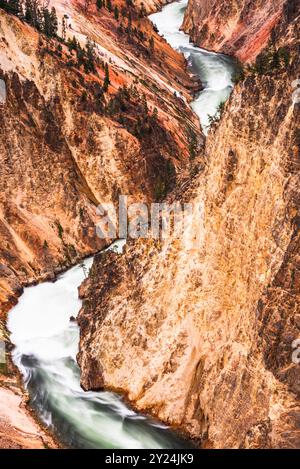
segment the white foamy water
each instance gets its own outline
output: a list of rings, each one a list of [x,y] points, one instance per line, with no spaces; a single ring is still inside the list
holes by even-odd
[[[200,92],[191,105],[194,111],[199,117],[203,131],[207,135],[210,125],[209,116],[213,117],[217,114],[219,105],[227,100],[233,89],[232,75],[234,71],[234,62],[230,57],[205,50],[195,46],[189,42],[189,36],[180,30],[183,20],[184,14],[187,4],[187,0],[183,0],[165,6],[161,12],[150,15],[150,19],[157,27],[159,32],[175,50],[179,50],[185,55],[194,73],[200,77],[204,90]]]
[[[8,318],[8,328],[11,333],[11,340],[16,346],[13,352],[13,359],[23,376],[25,385],[30,393],[32,407],[37,411],[40,418],[66,445],[77,448],[177,448],[187,446],[163,425],[137,414],[126,406],[116,394],[109,392],[84,392],[80,386],[80,372],[76,361],[79,339],[79,330],[76,322],[70,320],[71,315],[76,317],[81,306],[81,302],[78,297],[78,288],[92,264],[92,258],[62,274],[55,283],[49,282],[26,288],[18,303],[11,311]],[[121,253],[123,241],[118,241],[109,248]]]

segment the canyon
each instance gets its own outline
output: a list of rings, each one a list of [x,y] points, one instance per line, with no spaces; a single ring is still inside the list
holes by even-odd
[[[24,21],[0,8],[0,77],[1,81],[0,132],[1,149],[0,158],[0,336],[9,344],[4,322],[9,309],[16,304],[25,286],[47,280],[55,280],[58,274],[109,244],[111,240],[96,237],[97,208],[100,203],[114,202],[120,193],[131,194],[132,199],[143,197],[150,199],[161,197],[175,182],[176,178],[188,173],[189,143],[192,134],[201,142],[201,134],[198,120],[188,106],[193,90],[199,89],[199,83],[187,72],[184,58],[170,47],[153,29],[151,22],[133,5],[127,6],[118,21],[107,8],[97,9],[94,3],[85,10],[85,1],[51,1],[49,7],[56,6],[60,36],[64,35],[64,41],[46,37]],[[8,362],[6,375],[1,376],[1,385],[10,398],[11,406],[10,415],[0,415],[0,434],[6,433],[3,446],[31,447],[36,437],[36,447],[53,446],[33,422],[26,404],[27,397],[21,400],[20,381],[12,364]],[[96,64],[93,72],[85,70],[86,64],[79,64],[79,53],[86,45],[88,39],[92,41]],[[31,430],[30,438],[24,437],[19,418],[20,414]],[[103,92],[106,63],[109,71],[109,84]],[[149,37],[155,38],[149,53]],[[126,2],[116,2],[120,9]],[[64,33],[62,29],[63,18],[66,22]],[[130,32],[125,30],[130,20]],[[149,3],[150,11],[155,6]]]
[[[187,90],[196,86],[185,70],[184,58],[170,47],[156,34],[147,18],[133,17],[132,24],[142,35],[144,42],[118,29],[118,23],[106,9],[98,13],[94,4],[87,13],[82,2],[55,2],[59,19],[67,15],[69,23],[66,40],[74,36],[83,48],[87,37],[96,44],[99,61],[96,73],[87,73],[76,65],[74,54],[64,45],[60,51],[55,41],[43,38],[34,29],[1,10],[0,22],[1,44],[1,78],[6,85],[7,100],[1,107],[1,216],[0,227],[1,245],[0,258],[1,278],[0,291],[1,315],[9,309],[22,290],[22,286],[51,277],[105,245],[95,235],[96,207],[101,203],[114,201],[119,193],[130,193],[134,199],[144,194],[150,198],[162,190],[163,178],[176,178],[176,172],[181,173],[189,157],[188,142],[191,132],[199,131],[198,122],[186,103],[190,98]],[[102,95],[101,88],[104,77],[102,61],[109,63],[110,83],[108,91]],[[155,37],[153,64],[150,69],[147,42],[151,34]],[[123,97],[117,90],[128,88]],[[175,90],[182,94],[182,98],[174,96]],[[155,179],[159,172],[162,179]],[[154,107],[158,113],[152,116]],[[146,115],[142,123],[140,115]]]
[[[233,55],[241,62],[233,93],[206,131],[189,105],[201,86],[183,54],[171,47],[146,16],[168,3],[154,0],[127,2],[116,0],[113,5],[128,11],[117,18],[115,12],[79,1],[51,1],[57,12],[60,25],[65,18],[67,25],[63,42],[47,38],[25,22],[0,9],[0,79],[6,88],[0,97],[1,183],[0,216],[0,305],[3,324],[11,307],[16,304],[25,287],[46,280],[55,280],[59,273],[97,251],[88,276],[78,289],[82,304],[79,314],[81,386],[87,391],[107,390],[122,394],[135,410],[159,419],[202,448],[300,448],[299,365],[292,361],[293,343],[300,336],[299,285],[299,104],[293,101],[293,84],[299,77],[299,7],[295,0],[258,1],[189,0],[181,27],[199,47]],[[130,194],[130,201],[192,203],[194,208],[187,221],[196,240],[190,244],[173,233],[167,240],[128,240],[122,255],[112,251],[99,252],[112,241],[96,237],[99,204],[116,203],[120,194]],[[1,376],[0,396],[11,401],[10,413],[0,406],[0,447],[55,447],[59,445],[34,420],[13,364],[8,362],[9,373]],[[92,71],[77,63],[79,49],[86,47],[88,37],[97,57]],[[199,226],[198,209],[203,207],[204,218]],[[73,37],[77,40],[77,51],[69,47]]]
[[[166,201],[193,202],[195,209],[188,222],[197,239],[197,244],[187,244],[175,234],[166,240],[147,240],[129,241],[121,259],[113,253],[96,256],[88,279],[83,282],[80,292],[84,304],[78,316],[81,332],[79,360],[82,386],[86,389],[106,388],[123,393],[136,409],[153,415],[183,432],[204,448],[299,448],[300,409],[299,404],[300,377],[298,364],[292,360],[293,343],[299,336],[299,104],[293,101],[293,85],[299,74],[299,9],[295,1],[287,1],[265,48],[255,48],[256,61],[239,79],[218,123],[214,124],[208,135],[204,151],[200,149],[198,171],[182,188],[178,185]],[[197,214],[199,206],[204,210],[203,226],[199,226]],[[225,2],[214,2],[219,6]]]

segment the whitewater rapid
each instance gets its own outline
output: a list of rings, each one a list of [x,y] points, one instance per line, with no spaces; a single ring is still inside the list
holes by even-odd
[[[191,104],[191,106],[199,118],[204,133],[207,135],[210,125],[210,117],[216,116],[220,104],[225,102],[229,97],[233,89],[233,83],[232,78],[235,66],[233,59],[225,55],[207,51],[191,44],[189,36],[180,30],[188,0],[181,0],[181,1],[169,4],[163,8],[161,12],[150,15],[150,19],[156,26],[159,32],[173,48],[182,52],[185,56],[194,74],[198,75],[204,88],[197,96]]]
[[[7,326],[11,333],[11,340],[15,347],[12,357],[22,374],[25,386],[29,390],[31,407],[35,409],[43,423],[67,446],[78,448],[180,448],[188,446],[163,425],[136,413],[127,407],[118,395],[110,392],[84,392],[80,386],[80,371],[76,361],[79,341],[79,329],[76,322],[71,317],[76,317],[81,306],[77,288],[85,278],[92,263],[91,257],[60,276],[56,282],[47,282],[26,288],[18,303],[9,314]],[[123,241],[118,241],[109,247],[121,255]]]

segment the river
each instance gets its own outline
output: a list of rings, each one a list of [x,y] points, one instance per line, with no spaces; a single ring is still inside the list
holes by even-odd
[[[189,36],[180,30],[183,20],[184,14],[188,1],[182,0],[166,5],[160,12],[150,15],[151,21],[156,25],[159,32],[173,48],[182,52],[187,59],[193,73],[199,76],[204,89],[199,93],[192,103],[191,106],[200,119],[203,132],[207,135],[210,127],[210,116],[214,117],[218,112],[219,105],[228,99],[233,89],[232,77],[235,69],[234,60],[226,55],[210,52],[195,46],[189,42]]]
[[[78,287],[84,279],[92,263],[90,258],[61,275],[56,282],[47,282],[26,288],[18,303],[10,312],[8,318],[8,328],[11,333],[11,341],[15,346],[12,356],[23,377],[24,384],[30,395],[30,405],[37,413],[40,419],[58,438],[66,446],[76,448],[128,448],[132,449],[145,448],[189,448],[190,444],[177,436],[173,431],[156,421],[134,412],[122,401],[121,397],[111,392],[84,392],[80,386],[80,372],[76,361],[79,339],[79,330],[75,321],[70,321],[71,316],[76,317],[81,305],[78,295]],[[209,126],[209,115],[214,115],[220,103],[227,99],[232,89],[231,75],[233,70],[232,61],[227,57],[202,50],[190,44],[188,36],[179,31],[187,1],[183,1],[166,5],[159,13],[151,15],[150,19],[156,24],[160,32],[173,47],[182,51],[188,60],[194,73],[198,74],[204,86],[204,90],[197,96],[192,105],[200,119],[203,129],[207,133]],[[121,256],[122,242],[118,241],[108,249],[116,249]]]

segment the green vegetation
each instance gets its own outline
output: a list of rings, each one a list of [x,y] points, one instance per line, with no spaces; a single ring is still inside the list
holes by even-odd
[[[106,7],[111,13],[112,11],[112,5],[111,0],[106,0]]]
[[[87,39],[86,43],[85,48],[82,48],[78,41],[76,39],[74,35],[72,39],[68,38],[67,45],[70,52],[76,51],[77,63],[75,64],[79,67],[83,66],[86,73],[91,72],[96,73],[97,56],[95,50],[95,43]]]
[[[233,76],[233,82],[237,84],[239,82],[244,80],[247,76],[260,75],[260,76],[269,75],[278,71],[285,70],[288,66],[290,62],[290,52],[287,47],[283,47],[277,48],[274,42],[272,42],[267,49],[264,50],[258,55],[254,64],[243,65],[239,60],[236,60],[235,69]]]
[[[115,6],[114,11],[114,16],[117,21],[119,20],[119,10],[117,6]]]
[[[213,125],[221,119],[223,112],[225,108],[225,102],[221,102],[218,107],[215,115],[213,116],[209,115],[208,117],[210,126],[211,125]]]
[[[62,226],[59,221],[60,220],[56,220],[55,223],[56,226],[58,231],[58,234],[61,240],[63,240],[63,233],[64,231]]]
[[[192,160],[197,156],[198,144],[197,134],[196,133],[192,128],[188,127],[187,126],[188,140],[188,145],[190,160]]]
[[[103,84],[103,90],[105,93],[108,89],[110,83],[109,70],[108,64],[106,62],[105,67],[105,76]]]
[[[245,72],[243,64],[237,59],[236,59],[233,76],[232,79],[235,84],[236,84],[245,79]]]
[[[285,47],[281,47],[277,50],[274,45],[257,56],[255,64],[253,68],[252,68],[254,72],[260,75],[265,75],[281,69],[285,69],[289,65],[290,59],[290,55],[289,50]]]
[[[0,8],[4,9],[9,13],[14,15],[18,17],[32,26],[39,31],[43,33],[48,37],[52,38],[57,36],[58,22],[55,8],[53,6],[50,11],[46,6],[42,6],[37,0],[27,0],[23,1],[19,0],[0,0]]]
[[[174,186],[176,179],[176,173],[175,168],[173,164],[170,160],[165,160],[164,165],[161,171],[161,173],[157,176],[154,187],[154,196],[157,201],[164,199],[168,193]]]

